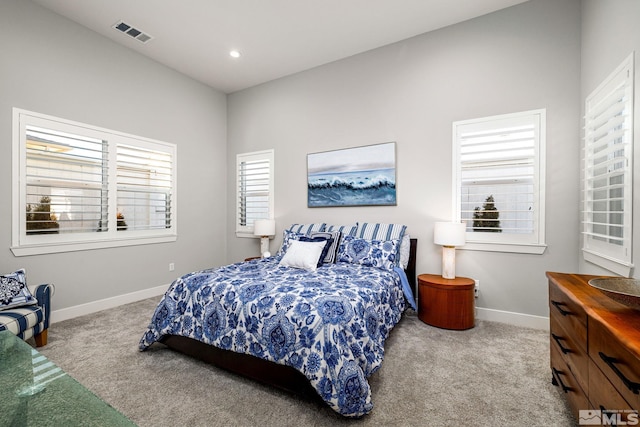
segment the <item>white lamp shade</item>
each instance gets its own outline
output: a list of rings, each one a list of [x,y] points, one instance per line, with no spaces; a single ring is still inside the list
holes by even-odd
[[[259,236],[275,236],[275,220],[271,219],[262,219],[254,221],[254,235]]]
[[[436,222],[434,230],[434,243],[438,245],[447,246],[461,246],[465,244],[466,240],[466,223],[444,222]]]

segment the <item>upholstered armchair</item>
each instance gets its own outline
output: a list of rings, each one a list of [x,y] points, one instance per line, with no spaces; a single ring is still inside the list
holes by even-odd
[[[31,293],[26,284],[26,278],[24,270],[19,270],[14,273],[0,276],[0,330],[8,330],[19,337],[26,340],[33,337],[37,347],[46,345],[50,314],[50,303],[53,286],[48,284],[38,285],[35,289],[35,298]]]

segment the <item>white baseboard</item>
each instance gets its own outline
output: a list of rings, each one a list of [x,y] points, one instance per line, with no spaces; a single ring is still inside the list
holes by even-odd
[[[169,284],[165,285],[134,292],[87,303],[75,306],[52,311],[50,317],[50,323],[53,323],[93,313],[137,301],[157,296],[163,295],[169,287]]]
[[[476,318],[480,320],[494,321],[523,327],[527,327],[542,330],[549,330],[549,317],[537,316],[525,314],[478,307],[476,310]]]

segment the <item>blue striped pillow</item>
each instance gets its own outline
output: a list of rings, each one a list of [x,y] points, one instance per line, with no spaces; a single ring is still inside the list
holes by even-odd
[[[329,232],[337,231],[341,232],[343,236],[345,236],[349,235],[354,236],[358,227],[358,223],[356,222],[355,224],[349,225],[327,225],[326,230],[323,230]]]
[[[298,224],[296,223],[287,228],[286,230],[306,235],[308,236],[310,233],[315,232],[324,231],[326,224],[324,223],[299,224]]]
[[[358,238],[369,240],[389,241],[390,240],[402,240],[406,230],[406,225],[398,224],[372,223],[363,223],[358,225],[355,235]]]
[[[341,232],[335,231],[330,232],[324,231],[326,232],[314,232],[310,234],[310,238],[321,237],[331,241],[328,251],[323,259],[323,263],[335,263],[337,258],[338,249],[340,241],[341,236]]]

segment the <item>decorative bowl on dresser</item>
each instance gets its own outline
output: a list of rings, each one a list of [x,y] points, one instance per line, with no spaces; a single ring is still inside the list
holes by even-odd
[[[599,410],[602,418],[600,425],[630,425],[640,423],[638,412],[640,408],[640,312],[615,301],[588,284],[589,280],[597,278],[596,276],[547,272],[549,283],[550,327],[550,361],[553,384],[560,388],[567,400],[576,420],[580,420],[580,415],[593,415],[593,410]]]

